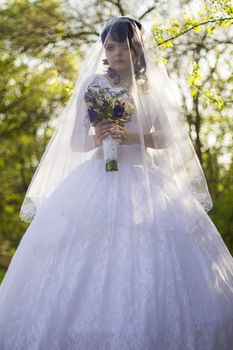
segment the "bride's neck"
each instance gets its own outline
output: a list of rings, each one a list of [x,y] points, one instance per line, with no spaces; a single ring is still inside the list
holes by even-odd
[[[128,74],[128,72],[118,71],[115,72],[119,75],[120,79],[120,80],[119,84],[123,84],[122,83],[126,85],[131,86],[132,82],[132,78],[131,74]]]

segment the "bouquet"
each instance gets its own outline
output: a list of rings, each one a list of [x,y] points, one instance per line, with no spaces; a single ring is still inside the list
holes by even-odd
[[[114,122],[122,126],[126,124],[131,118],[134,109],[133,104],[129,101],[128,90],[123,88],[119,91],[114,91],[109,88],[103,88],[98,85],[93,84],[88,87],[87,91],[84,95],[84,98],[87,105],[88,111],[88,115],[91,125],[96,126],[101,120],[106,120]],[[119,141],[113,138],[112,135],[108,135],[103,141],[103,146],[105,165],[105,171],[118,171],[118,149]]]

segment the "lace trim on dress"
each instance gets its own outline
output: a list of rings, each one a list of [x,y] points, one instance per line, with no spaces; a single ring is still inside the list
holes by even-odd
[[[20,216],[21,220],[26,221],[24,222],[30,223],[32,221],[36,214],[36,205],[32,200],[30,197],[26,197],[24,202],[21,208],[20,212]]]
[[[211,198],[209,194],[204,192],[205,191],[201,191],[201,186],[203,183],[203,177],[200,175],[196,175],[192,180],[191,185],[191,189],[192,193],[194,196],[202,206],[206,212],[210,211],[212,209],[213,205]]]

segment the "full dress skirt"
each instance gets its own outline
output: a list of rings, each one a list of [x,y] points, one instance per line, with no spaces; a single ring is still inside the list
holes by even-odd
[[[233,350],[233,259],[211,219],[193,195],[185,195],[175,187],[172,177],[158,167],[149,167],[149,177],[153,199],[154,218],[152,223],[147,221],[147,199],[143,185],[143,166],[125,161],[121,163],[118,172],[105,172],[103,159],[90,159],[75,168],[58,188],[47,199],[27,229],[12,259],[7,272],[0,287],[0,350],[190,350]]]

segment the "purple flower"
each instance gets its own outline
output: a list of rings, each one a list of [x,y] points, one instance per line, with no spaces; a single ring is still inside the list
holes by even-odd
[[[90,120],[91,124],[92,123],[97,120],[97,115],[96,111],[91,108],[89,108],[88,111],[89,116]]]
[[[119,103],[118,103],[114,106],[113,111],[113,116],[116,118],[118,118],[122,116],[124,112],[125,108],[124,110],[124,105]]]

